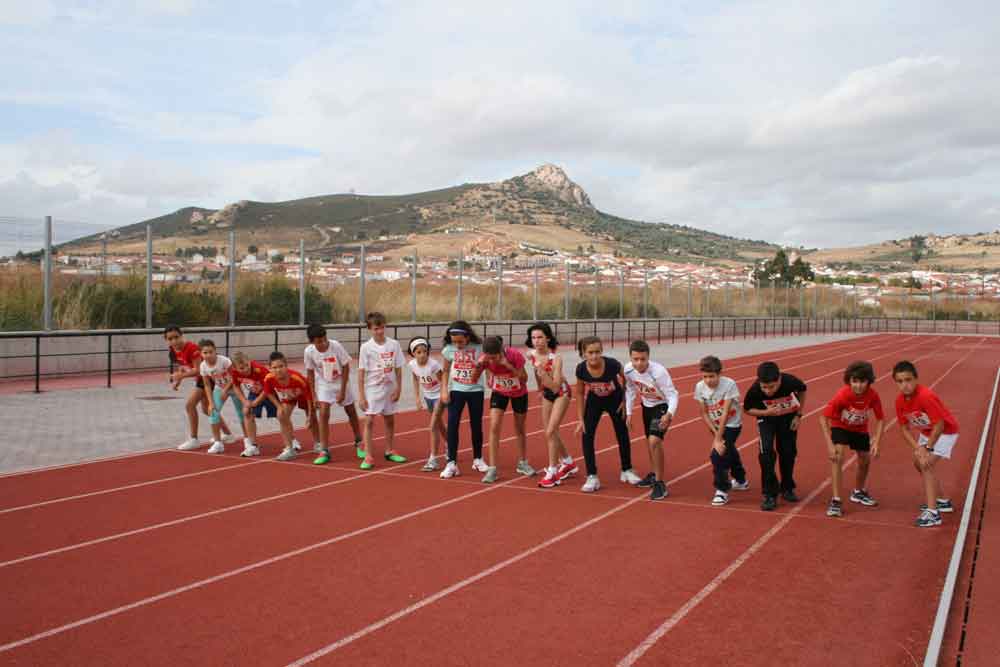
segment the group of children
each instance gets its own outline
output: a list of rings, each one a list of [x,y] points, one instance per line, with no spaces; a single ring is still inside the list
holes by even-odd
[[[664,472],[664,440],[677,411],[680,396],[666,367],[650,358],[650,346],[642,339],[631,342],[627,365],[604,354],[601,339],[591,336],[579,340],[574,385],[566,381],[560,347],[549,324],[538,322],[528,327],[524,353],[495,336],[480,337],[466,321],[454,321],[445,332],[440,362],[431,355],[433,345],[425,338],[413,338],[407,346],[408,364],[398,341],[386,336],[386,318],[376,311],[365,318],[371,338],[359,347],[357,393],[350,377],[352,357],[338,341],[328,339],[325,328],[314,323],[307,328],[308,345],[303,352],[305,376],[289,368],[282,352],[272,352],[267,367],[238,352],[230,359],[218,353],[213,340],[185,341],[179,327],[169,325],[164,332],[174,369],[170,378],[175,391],[186,377],[197,381],[186,405],[190,435],[178,449],[198,449],[198,406],[209,417],[214,439],[207,452],[220,453],[235,439],[221,414],[226,401],[231,399],[245,436],[242,456],[257,456],[256,420],[264,415],[278,420],[284,447],[277,460],[297,458],[302,447],[295,438],[292,416],[296,406],[305,412],[318,466],[330,462],[330,414],[334,404],[344,409],[354,434],[354,449],[364,471],[375,467],[373,428],[376,415],[384,421],[384,460],[402,464],[408,460],[394,450],[395,418],[401,394],[403,366],[410,369],[417,409],[429,412],[430,453],[422,471],[438,471],[444,480],[461,475],[458,457],[462,416],[467,407],[474,468],[487,484],[499,480],[499,445],[505,412],[511,407],[517,455],[516,473],[530,478],[536,474],[527,457],[528,365],[540,394],[541,423],[547,446],[547,464],[537,485],[550,489],[579,473],[559,433],[572,398],[577,403],[576,435],[581,436],[586,475],[582,492],[597,492],[601,487],[597,469],[596,430],[604,414],[610,419],[617,443],[621,482],[650,489],[650,499],[659,501],[668,495]],[[798,433],[808,386],[770,361],[758,365],[755,381],[741,399],[737,381],[722,375],[722,362],[713,355],[700,360],[701,379],[692,393],[711,437],[710,459],[713,470],[713,507],[728,504],[730,492],[750,489],[737,444],[744,413],[757,420],[763,511],[774,511],[779,496],[788,503],[798,502],[794,477]],[[843,386],[824,407],[819,420],[831,463],[832,491],[827,516],[843,516],[842,477],[848,449],[856,453],[858,464],[850,502],[870,507],[879,505],[866,488],[872,458],[878,458],[882,433],[887,429],[871,363],[857,360],[844,371]],[[958,435],[958,422],[931,389],[919,383],[915,365],[901,360],[891,373],[900,391],[895,403],[897,420],[924,484],[925,498],[915,525],[922,527],[941,525],[941,513],[954,511],[934,473],[937,462],[950,457]],[[638,406],[652,470],[642,477],[632,468],[630,430]],[[490,388],[488,442],[484,459],[483,418],[486,385]]]

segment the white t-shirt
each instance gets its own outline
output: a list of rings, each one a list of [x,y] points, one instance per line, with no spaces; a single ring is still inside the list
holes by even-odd
[[[359,368],[366,370],[365,389],[367,398],[377,400],[389,395],[396,390],[396,383],[395,368],[402,368],[405,364],[405,358],[397,340],[386,337],[384,345],[378,345],[372,338],[365,342],[359,350]]]
[[[631,415],[636,395],[640,397],[644,407],[650,408],[664,403],[668,404],[668,410],[671,415],[676,414],[679,396],[669,373],[663,365],[654,361],[650,361],[645,372],[639,373],[630,362],[624,367],[624,374],[626,382],[626,413]]]
[[[232,364],[231,360],[225,356],[221,355],[217,355],[215,366],[209,366],[207,362],[203,360],[200,365],[199,373],[202,377],[211,378],[215,385],[219,389],[224,390],[228,388],[233,380],[230,371]]]
[[[412,359],[407,363],[413,374],[418,380],[422,393],[425,398],[436,399],[440,399],[441,383],[437,373],[443,372],[443,367],[441,363],[435,359],[429,357],[426,364],[422,366],[418,364],[417,359]]]
[[[322,385],[329,385],[339,390],[343,366],[349,365],[352,359],[348,352],[338,341],[329,340],[327,349],[321,353],[314,344],[310,344],[304,351],[304,367],[306,371],[313,370],[315,374],[317,386]]]
[[[725,423],[726,427],[741,427],[742,413],[740,403],[740,394],[736,382],[730,378],[722,376],[716,388],[711,390],[703,380],[697,383],[694,392],[694,399],[706,405],[711,420],[718,425],[722,414],[724,400],[731,399],[729,416]]]

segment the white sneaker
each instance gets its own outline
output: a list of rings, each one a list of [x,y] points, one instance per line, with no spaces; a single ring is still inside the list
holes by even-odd
[[[292,444],[292,449],[295,451],[301,451],[302,449],[302,445],[295,439],[293,439]]]
[[[599,479],[597,475],[588,475],[584,484],[581,488],[581,492],[590,493],[598,491],[601,487]]]
[[[446,479],[459,476],[461,473],[455,461],[449,461],[440,475],[441,478]]]
[[[246,444],[243,451],[240,455],[242,457],[252,457],[260,455],[260,449],[256,446],[252,444]]]
[[[282,461],[287,461],[295,459],[297,455],[293,447],[285,447],[281,453],[276,457],[277,460]]]
[[[728,494],[717,489],[711,502],[712,506],[723,506],[729,502]]]
[[[734,479],[731,481],[731,485],[730,490],[735,491],[745,491],[749,489],[749,480],[747,479],[741,484]]]
[[[476,471],[485,473],[489,468],[489,467],[483,459],[478,458],[473,460],[472,467]]]
[[[201,446],[197,438],[190,438],[179,445],[177,449],[184,451],[189,451],[198,449]]]
[[[628,469],[630,470],[623,471],[620,475],[620,481],[632,485],[636,485],[640,483],[643,479],[639,475],[635,473],[634,469]]]
[[[431,456],[424,465],[421,470],[427,472],[439,470],[440,466],[438,461],[438,457]]]
[[[225,444],[231,444],[235,443],[240,439],[234,434],[224,434],[222,441]]]
[[[320,454],[320,453],[324,452],[325,448],[323,447],[322,443],[318,442],[315,442],[313,448],[314,453]]]
[[[220,454],[224,453],[225,449],[223,442],[219,441],[214,441],[210,447],[207,451],[208,454]]]

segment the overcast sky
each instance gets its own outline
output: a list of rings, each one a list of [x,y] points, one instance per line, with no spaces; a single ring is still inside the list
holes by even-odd
[[[754,2],[408,2],[127,0],[0,0],[0,215],[125,224],[191,205],[218,207],[238,199],[279,200],[349,191],[377,194],[413,192],[466,182],[501,180],[550,161],[563,167],[603,211],[637,219],[680,223],[733,235],[807,246],[851,245],[925,232],[990,231],[1000,226],[1000,8],[997,2],[808,2],[801,0]]]

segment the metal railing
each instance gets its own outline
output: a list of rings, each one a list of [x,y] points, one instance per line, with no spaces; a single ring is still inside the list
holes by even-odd
[[[582,336],[597,335],[613,346],[617,342],[642,338],[658,344],[707,340],[744,339],[781,336],[852,333],[944,333],[1000,336],[1000,321],[902,319],[898,318],[754,318],[694,318],[566,320],[550,321],[560,344],[575,344]],[[117,330],[31,332],[0,332],[0,381],[34,379],[34,391],[41,391],[42,379],[75,376],[104,376],[106,386],[111,388],[114,374],[171,370],[161,329],[125,329]],[[306,344],[305,327],[297,325],[250,327],[208,327],[187,329],[184,334],[190,339],[211,338],[225,355],[238,348],[255,357],[265,358],[271,351],[280,350],[293,359],[299,359]],[[423,336],[438,348],[448,322],[389,324],[387,333],[405,344],[412,337]],[[523,345],[521,338],[531,321],[480,321],[471,323],[481,335],[500,335],[511,344]],[[366,328],[359,324],[332,324],[326,326],[329,336],[338,340],[354,355],[368,336]]]

